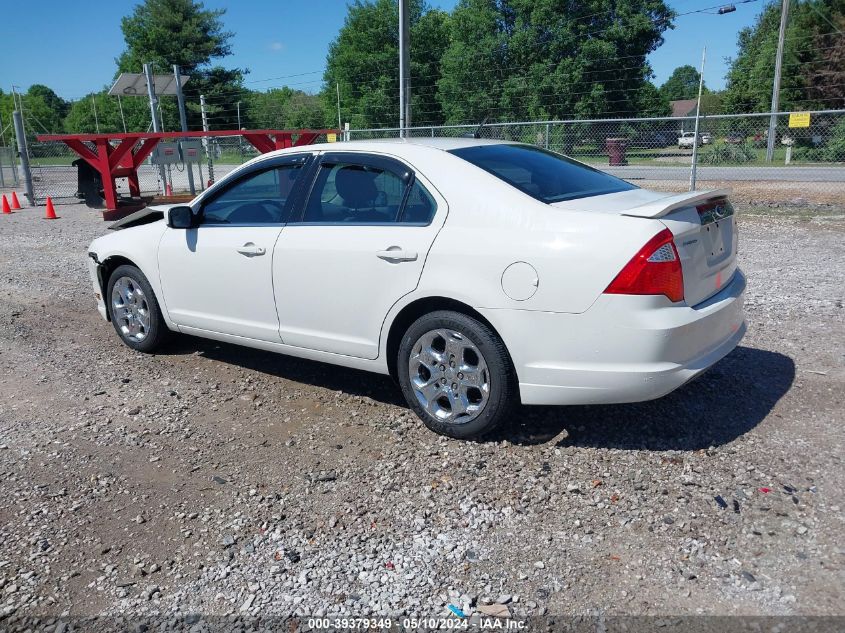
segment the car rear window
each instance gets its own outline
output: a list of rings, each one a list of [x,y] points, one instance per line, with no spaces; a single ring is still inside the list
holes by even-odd
[[[638,188],[620,179],[556,153],[528,145],[510,144],[494,144],[473,146],[451,150],[451,153],[492,174],[523,192],[543,202],[550,203],[630,190]]]

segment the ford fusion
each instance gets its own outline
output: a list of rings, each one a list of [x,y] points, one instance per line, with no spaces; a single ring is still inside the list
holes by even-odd
[[[733,209],[723,190],[668,195],[643,189],[556,153],[521,144],[463,138],[366,141],[290,148],[266,154],[245,164],[184,206],[150,207],[111,226],[116,230],[90,244],[89,264],[99,311],[126,345],[141,352],[153,352],[177,332],[394,376],[411,408],[432,431],[459,438],[482,437],[507,420],[517,403],[536,405],[623,403],[659,398],[691,380],[734,349],[746,331],[742,305],[746,280],[736,264],[737,232]]]

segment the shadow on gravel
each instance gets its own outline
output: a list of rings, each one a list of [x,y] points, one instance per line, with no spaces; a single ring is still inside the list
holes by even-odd
[[[504,439],[521,444],[540,444],[550,442],[565,430],[569,434],[558,441],[558,446],[567,446],[637,450],[696,450],[728,443],[751,430],[767,416],[781,397],[787,393],[795,378],[795,366],[793,360],[783,354],[746,347],[739,347],[696,380],[661,399],[635,404],[558,407],[524,407],[524,416],[519,425],[500,431],[492,440]]]
[[[795,375],[794,361],[783,354],[746,347],[739,347],[697,380],[658,400],[632,404],[558,407],[520,407],[515,417],[520,421],[506,426],[484,441],[505,441],[525,445],[546,444],[566,432],[557,445],[636,450],[695,450],[728,443],[752,429],[763,420],[792,385]],[[205,357],[289,380],[369,398],[386,404],[407,407],[399,389],[390,377],[199,338],[179,337],[165,353],[173,355],[201,354]]]
[[[186,336],[179,336],[162,353],[167,355],[182,356],[198,353],[207,358],[286,379],[336,391],[341,390],[346,393],[359,396],[365,396],[382,403],[407,407],[398,386],[387,376],[274,353],[211,340]]]

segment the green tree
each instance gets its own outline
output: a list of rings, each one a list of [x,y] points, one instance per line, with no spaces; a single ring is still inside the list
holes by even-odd
[[[35,84],[24,93],[18,93],[16,98],[11,94],[6,94],[0,91],[0,117],[2,117],[2,126],[7,128],[4,133],[6,145],[14,147],[13,111],[17,109],[22,112],[26,135],[29,142],[34,142],[36,135],[62,132],[64,111],[67,106],[66,102],[57,96],[54,91],[42,85]]]
[[[667,80],[660,87],[660,91],[668,101],[688,99],[695,99],[698,95],[700,76],[699,70],[690,65],[684,65],[676,68]]]
[[[108,95],[106,88],[90,94],[70,104],[68,112],[64,120],[64,128],[67,133],[93,133],[97,131],[113,133],[124,133],[124,120],[126,125],[125,131],[132,132],[142,132],[147,130],[150,124],[149,102],[145,98],[137,97],[122,98],[119,102],[117,97]]]
[[[702,94],[701,107],[701,113],[705,115],[712,115],[724,113],[724,91],[708,91]]]
[[[245,95],[242,104],[242,126],[257,129],[296,129],[322,127],[325,116],[323,112],[321,97],[286,87],[271,89],[265,92],[251,92]]]
[[[13,95],[5,93],[0,88],[0,120],[2,120],[2,125],[0,125],[0,131],[2,131],[2,136],[0,136],[0,146],[15,147],[15,142],[12,121],[12,114],[15,109],[13,102]]]
[[[791,6],[785,41],[779,106],[782,110],[842,107],[845,103],[845,38],[841,34],[845,26],[845,0],[798,0]],[[766,111],[770,109],[780,18],[780,3],[770,3],[762,12],[753,26],[743,29],[738,36],[738,54],[731,61],[724,101],[726,110],[730,112]]]
[[[322,96],[326,125],[337,125],[337,85],[340,89],[341,117],[356,127],[395,126],[398,122],[398,0],[356,0],[349,7],[345,22],[337,37],[330,46],[324,75],[325,87]],[[448,16],[441,11],[429,9],[422,0],[411,0],[411,64],[413,125],[423,125],[441,123],[443,119],[436,92],[442,54],[448,44]]]
[[[38,84],[32,84],[27,91],[28,96],[36,97],[40,98],[49,110],[54,113],[57,118],[61,120],[66,115],[69,108],[69,103],[59,96],[50,88],[44,85]]]
[[[454,123],[479,121],[488,116],[493,120],[535,119],[634,115],[639,109],[640,91],[652,72],[646,58],[662,41],[662,34],[670,25],[673,13],[662,0],[616,0],[610,9],[605,0],[591,0],[575,3],[564,0],[461,0],[452,15],[451,43],[443,58],[439,97],[447,120]]]
[[[140,72],[143,64],[149,62],[156,64],[160,69],[168,69],[173,64],[179,64],[185,73],[189,74],[209,64],[211,60],[228,56],[231,52],[229,41],[233,33],[223,30],[221,19],[226,10],[205,10],[202,3],[191,0],[145,0],[136,6],[132,15],[122,18],[121,25],[127,48],[116,60],[120,72]]]
[[[142,72],[143,63],[151,62],[158,74],[171,74],[173,64],[179,65],[183,73],[191,77],[184,89],[186,100],[192,105],[188,109],[189,127],[196,129],[202,125],[198,105],[200,93],[218,103],[219,112],[213,121],[218,128],[237,126],[236,110],[227,106],[236,102],[242,90],[243,70],[212,66],[212,61],[231,55],[230,40],[233,34],[225,30],[222,21],[225,9],[207,10],[202,3],[191,0],[146,0],[136,6],[132,14],[123,18],[120,25],[128,48],[117,58],[118,72]],[[162,99],[162,113],[166,119],[174,122],[172,130],[179,124],[174,99]]]
[[[282,124],[282,129],[293,129],[316,128],[322,127],[325,116],[323,111],[321,98],[318,95],[310,94],[300,91],[295,91],[283,109]]]
[[[501,70],[506,67],[508,34],[513,30],[501,22],[501,13],[495,0],[462,0],[452,14],[450,22],[450,44],[444,53],[441,64],[441,77],[438,83],[438,96],[446,123],[479,123],[498,114],[497,110],[503,98],[503,87],[500,80]]]
[[[661,91],[650,81],[645,81],[638,92],[637,99],[637,112],[640,116],[655,117],[666,116],[670,114],[671,110],[669,101]]]

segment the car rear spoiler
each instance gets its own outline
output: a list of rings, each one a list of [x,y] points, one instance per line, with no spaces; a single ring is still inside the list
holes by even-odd
[[[697,192],[689,192],[671,195],[626,210],[623,215],[638,217],[655,218],[663,217],[676,209],[683,207],[691,206],[697,203],[704,202],[715,198],[726,197],[733,191],[729,188]]]

